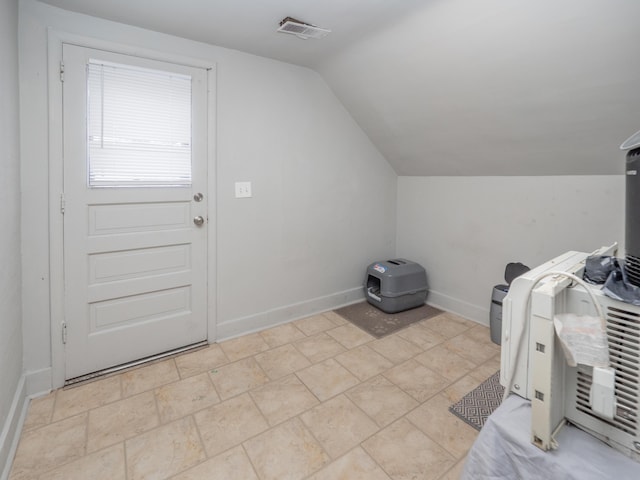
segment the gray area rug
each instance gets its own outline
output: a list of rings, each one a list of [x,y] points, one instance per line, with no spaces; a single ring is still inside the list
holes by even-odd
[[[460,400],[449,407],[449,411],[477,430],[481,430],[487,419],[500,404],[504,390],[499,381],[500,371],[498,371],[473,390],[467,394]]]
[[[365,301],[334,310],[334,311],[350,322],[377,338],[381,338],[406,327],[418,321],[430,318],[443,313],[442,311],[429,305],[425,305],[412,309],[392,314],[386,313]]]

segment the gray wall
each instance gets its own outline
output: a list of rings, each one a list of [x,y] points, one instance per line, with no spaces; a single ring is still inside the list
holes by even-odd
[[[210,253],[216,260],[210,275],[209,296],[217,302],[218,338],[226,338],[345,303],[361,296],[362,275],[367,262],[395,254],[396,174],[343,107],[318,74],[309,69],[65,11],[36,2],[25,0],[20,3],[22,122],[24,129],[22,148],[22,168],[32,173],[23,179],[23,208],[30,216],[23,221],[24,289],[30,293],[24,304],[26,369],[43,373],[51,366],[49,282],[57,288],[58,278],[49,278],[48,207],[48,153],[47,28],[183,57],[199,58],[216,64],[216,159],[210,170],[217,197],[209,217],[217,219],[210,236]],[[252,181],[254,198],[234,199],[234,181]]]
[[[503,283],[504,267],[508,262],[519,261],[532,268],[568,250],[590,252],[601,246],[619,242],[622,255],[624,235],[624,175],[612,176],[500,177],[398,177],[398,213],[397,246],[398,254],[419,262],[427,269],[431,291],[427,301],[458,313],[484,324],[488,324],[490,299],[493,285]],[[618,162],[624,163],[624,155],[620,152]]]
[[[0,84],[0,226],[0,309],[0,476],[13,438],[9,431],[16,412],[11,410],[14,397],[19,394],[18,390],[23,364],[21,309],[20,217],[20,174],[19,151],[18,62],[18,0],[1,0],[0,5]]]
[[[218,332],[223,337],[245,332],[249,329],[301,316],[307,307],[323,310],[352,299],[354,294],[359,295],[365,266],[377,257],[392,255],[395,250],[395,207],[396,175],[333,94],[318,74],[308,69],[243,55],[229,58],[220,64],[218,95],[219,128],[218,133]],[[237,199],[233,197],[233,180],[252,180],[253,199]],[[326,297],[331,299],[326,303],[319,300]]]

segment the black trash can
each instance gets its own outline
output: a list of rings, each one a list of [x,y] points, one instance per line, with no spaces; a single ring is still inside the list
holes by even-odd
[[[507,295],[510,285],[514,279],[530,270],[529,268],[521,263],[507,263],[504,276],[507,283],[494,286],[492,293],[490,309],[490,333],[491,341],[497,345],[501,345],[502,322],[502,316],[503,298]]]
[[[502,319],[503,300],[507,293],[508,293],[509,285],[502,284],[494,286],[491,299],[490,314],[490,333],[491,341],[497,345],[501,345]]]

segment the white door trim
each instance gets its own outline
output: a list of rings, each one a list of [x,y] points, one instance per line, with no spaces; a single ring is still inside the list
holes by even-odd
[[[64,190],[63,181],[63,140],[62,121],[63,109],[60,70],[63,42],[90,48],[111,51],[116,53],[147,57],[151,59],[202,68],[208,70],[207,81],[208,85],[207,126],[208,147],[207,158],[209,175],[208,180],[209,193],[207,197],[209,217],[207,224],[208,252],[208,282],[207,286],[208,340],[211,344],[217,337],[216,309],[217,304],[216,263],[217,250],[216,185],[216,129],[216,65],[210,61],[166,53],[74,34],[48,28],[48,119],[49,141],[48,149],[49,197],[49,293],[50,299],[52,388],[59,388],[64,384],[65,374],[65,351],[62,339],[62,325],[64,321],[64,290],[63,217],[61,211],[61,195]]]

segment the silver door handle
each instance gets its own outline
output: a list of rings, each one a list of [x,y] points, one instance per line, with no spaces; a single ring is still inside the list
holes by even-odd
[[[198,216],[194,217],[193,221],[196,226],[202,226],[204,223],[204,218],[201,216]]]

